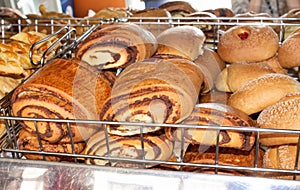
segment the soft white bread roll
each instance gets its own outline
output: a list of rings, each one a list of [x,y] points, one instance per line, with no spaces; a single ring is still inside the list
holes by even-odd
[[[274,30],[269,26],[246,26],[240,25],[242,26],[235,26],[227,30],[226,30],[224,34],[220,36],[220,40],[218,44],[218,53],[222,59],[226,62],[230,63],[245,62],[255,62],[262,61],[268,59],[272,57],[277,53],[279,40],[278,36]]]
[[[297,145],[281,145],[283,146],[278,146],[272,147],[267,149],[263,157],[263,168],[267,168],[285,170],[294,170],[295,169],[295,165],[297,149]],[[264,174],[264,177],[267,177],[281,179],[293,179],[294,176],[292,172],[291,173],[277,172],[269,172]],[[296,179],[299,180],[299,175],[297,175]]]
[[[276,103],[264,109],[259,115],[257,119],[258,125],[262,128],[276,129],[293,130],[298,130],[300,121],[300,93],[295,93],[289,94],[281,99]],[[260,142],[262,145],[269,146],[282,145],[287,144],[298,143],[299,135],[295,134],[271,132],[269,133],[262,132],[260,138]]]
[[[156,54],[159,55],[174,55],[189,59],[190,60],[195,60],[198,56],[203,54],[203,44],[206,38],[204,34],[201,29],[198,28],[193,26],[178,26],[171,28],[164,31],[160,34],[157,37],[158,46]]]
[[[250,115],[261,111],[267,107],[274,104],[288,93],[296,92],[300,92],[300,83],[293,78],[287,75],[275,73],[264,75],[248,82],[248,83],[238,90],[232,94],[228,101],[228,105],[229,105],[241,110]]]

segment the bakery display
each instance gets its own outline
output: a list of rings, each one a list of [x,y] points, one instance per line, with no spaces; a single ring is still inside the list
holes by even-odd
[[[226,147],[239,149],[244,150],[251,150],[255,141],[255,137],[254,133],[249,132],[245,131],[229,130],[223,130],[209,129],[209,125],[210,126],[234,126],[251,127],[255,127],[256,125],[255,121],[251,119],[248,115],[241,111],[227,105],[218,103],[203,103],[195,105],[192,113],[185,119],[180,124],[191,125],[208,126],[208,127],[203,129],[199,128],[180,128],[166,128],[166,134],[168,138],[174,141],[182,141],[187,142],[193,144],[199,144],[209,146],[216,146],[217,144],[221,147]],[[217,136],[218,136],[219,141],[217,143]]]
[[[99,73],[96,69],[83,62],[73,59],[68,60],[64,59],[55,59],[36,72],[27,80],[15,90],[11,98],[12,112],[14,116],[36,118],[77,119],[98,120],[98,115],[106,99],[110,94],[114,77],[114,73],[108,72]],[[70,142],[71,138],[68,132],[66,123],[44,122],[38,122],[38,131],[42,139],[46,140],[51,143],[62,142]],[[91,125],[87,125],[72,123],[70,125],[73,142],[78,142],[89,138],[97,129]],[[37,130],[33,121],[21,121],[21,126],[29,131],[33,132]]]
[[[152,33],[144,29],[136,24],[130,23],[116,23],[109,26],[99,29],[94,30],[91,34],[80,43],[76,49],[76,57],[82,60],[99,69],[123,68],[135,62],[151,57],[155,52],[157,48],[157,41]]]
[[[279,23],[268,21],[268,15],[258,14],[235,15],[228,9],[219,9],[199,11],[187,8],[182,9],[184,3],[177,2],[171,6],[138,10],[110,8],[100,10],[93,16],[77,19],[40,8],[41,15],[27,15],[30,23],[18,28],[19,32],[0,45],[0,95],[6,98],[1,100],[1,105],[10,104],[13,116],[45,119],[37,122],[24,120],[11,122],[9,126],[16,124],[18,128],[16,132],[16,148],[25,151],[22,155],[24,159],[63,162],[73,161],[85,164],[120,167],[132,167],[200,173],[251,176],[262,172],[253,172],[256,168],[279,169],[290,169],[272,163],[261,165],[261,149],[257,152],[254,148],[261,147],[268,152],[265,156],[274,149],[278,152],[281,146],[294,146],[298,141],[298,134],[272,132],[271,129],[290,130],[298,130],[299,81],[294,75],[298,68],[297,40],[299,31],[295,30],[283,41],[282,31],[278,32],[274,26]],[[42,65],[32,64],[28,54],[33,44],[46,38],[60,27],[70,24],[80,34],[94,25],[100,25],[77,39],[71,53],[62,58],[56,58]],[[58,38],[50,38],[35,47],[33,60],[36,64],[41,60],[41,56]],[[217,164],[224,166],[237,166],[237,169],[213,169]],[[207,164],[213,167],[192,167],[193,164]],[[58,45],[62,48],[70,42],[62,40]],[[49,118],[61,120],[63,122],[45,122]],[[1,119],[0,125],[6,131],[5,119]],[[51,56],[59,53],[61,49],[51,50]],[[250,172],[238,167],[251,167]],[[263,172],[264,177],[277,177]],[[64,120],[77,120],[66,124]],[[186,124],[186,128],[175,127]],[[174,127],[164,127],[171,123]],[[258,133],[258,128],[266,130]],[[145,159],[154,163],[145,163]],[[81,124],[81,119],[88,123]]]

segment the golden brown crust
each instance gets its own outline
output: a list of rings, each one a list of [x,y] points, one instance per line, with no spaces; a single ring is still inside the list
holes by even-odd
[[[161,33],[157,36],[158,47],[157,50],[156,55],[176,55],[190,60],[194,60],[199,56],[203,54],[203,44],[205,40],[205,36],[204,34],[200,29],[193,26],[179,26],[171,28],[170,28]]]
[[[250,151],[245,151],[229,148],[220,148],[218,156],[218,164],[232,166],[233,169],[235,166],[244,167],[254,167],[256,150],[254,146]],[[183,158],[183,162],[188,163],[207,164],[216,165],[216,151],[215,147],[209,147],[198,145],[189,145],[188,149]],[[188,166],[184,166],[183,169],[185,171],[205,173],[212,173],[215,171],[214,168],[208,168]],[[221,174],[232,175],[251,175],[251,171],[230,170],[220,169],[218,170]],[[256,163],[258,167],[262,166],[264,151],[261,149],[259,149],[258,154],[258,163]]]
[[[250,81],[257,78],[267,74],[274,73],[274,72],[268,65],[260,64],[237,63],[231,64],[227,67],[228,71],[227,78],[227,84],[232,93],[238,90],[248,83]]]
[[[229,63],[250,62],[257,62],[262,61],[268,59],[272,57],[277,53],[278,47],[279,38],[275,32],[271,27],[267,26],[234,26],[226,31],[220,37],[220,41],[218,44],[217,51],[220,56],[224,61]]]
[[[300,116],[300,107],[299,109],[300,101],[300,97],[299,92],[293,93],[288,94],[276,103],[264,109],[259,115],[257,119],[258,125],[262,128],[279,129],[294,130],[298,130],[299,126]],[[298,143],[298,134],[294,134],[269,132],[267,133],[261,133],[260,139],[260,143],[266,146],[270,146],[287,144]]]
[[[291,34],[288,38],[284,40],[282,44],[279,48],[278,53],[278,60],[281,66],[285,68],[291,68],[295,67],[300,66],[300,56],[299,52],[300,46],[300,32],[296,32],[292,34]]]
[[[231,95],[227,104],[241,110],[250,115],[261,111],[267,107],[275,103],[287,94],[293,92],[298,92],[300,89],[300,83],[293,78],[287,75],[275,73],[270,73],[272,74],[267,74],[250,81],[245,85]]]
[[[106,77],[107,72],[100,73],[94,68],[83,62],[73,59],[54,59],[39,70],[15,90],[11,99],[12,111],[14,116],[25,117],[30,117],[64,119],[75,119],[98,120],[100,111],[106,98],[110,96],[111,88],[111,81]],[[66,124],[46,122],[38,122],[39,130],[42,139],[47,140],[52,143],[61,142],[70,142],[70,138]],[[96,130],[94,126],[81,124],[72,123],[70,125],[73,141],[78,142],[88,138]],[[30,121],[22,121],[21,125],[29,131],[36,131],[34,123]]]
[[[268,148],[265,153],[263,159],[263,167],[266,168],[282,170],[291,170],[291,173],[279,172],[265,172],[263,176],[263,177],[267,177],[279,179],[293,179],[294,176],[292,172],[295,168],[296,155],[297,151],[297,145],[280,145],[282,146],[277,146]],[[296,179],[299,180],[299,175],[296,175]]]
[[[208,73],[211,77],[214,83],[219,74],[226,66],[224,62],[214,50],[208,48],[204,48],[203,50],[203,54],[201,55],[196,59],[193,61],[198,65],[200,65],[206,67],[208,71]]]

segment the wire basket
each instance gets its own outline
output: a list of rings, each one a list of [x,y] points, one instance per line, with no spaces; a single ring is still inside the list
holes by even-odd
[[[259,142],[261,133],[267,132],[270,133],[291,134],[300,136],[300,131],[296,130],[286,130],[262,129],[257,127],[211,126],[207,126],[176,124],[163,124],[143,123],[137,123],[83,120],[26,118],[12,117],[10,101],[11,92],[0,101],[1,111],[1,115],[0,120],[4,121],[6,129],[6,134],[1,138],[2,146],[2,156],[19,159],[24,159],[24,155],[34,155],[40,159],[50,161],[56,160],[86,164],[87,159],[91,163],[95,160],[100,160],[103,165],[112,166],[121,166],[117,163],[127,163],[121,167],[134,167],[152,169],[161,169],[181,171],[186,171],[186,168],[193,168],[192,171],[205,172],[216,174],[223,174],[229,171],[239,175],[266,177],[275,173],[285,176],[290,176],[290,178],[295,180],[300,173],[298,169],[299,148],[300,138],[299,138],[297,147],[296,162],[293,170],[262,168],[259,164],[259,150],[262,148]],[[45,20],[41,19],[35,19],[31,24],[20,19],[11,20],[1,19],[1,38],[3,43],[10,40],[6,34],[16,33],[22,31],[44,31],[51,35],[57,35],[62,45],[59,51],[54,58],[61,57],[72,57],[75,47],[94,30],[103,24],[107,24],[115,22],[130,22],[135,23],[152,32],[157,35],[166,29],[171,27],[185,25],[191,25],[201,28],[206,34],[210,34],[204,43],[208,48],[216,49],[221,34],[227,29],[236,25],[268,25],[274,28],[279,36],[279,43],[283,42],[290,28],[300,27],[296,19],[266,18],[224,18],[205,18],[201,17],[189,18],[152,18],[119,18],[107,20],[102,20],[96,19],[92,20],[80,19],[61,19],[59,23],[56,19]],[[184,135],[181,140],[175,143],[174,154],[170,160],[159,160],[146,158],[146,136],[142,132],[145,127],[178,128],[182,130],[193,128],[198,129],[206,129],[213,130],[218,134],[222,131],[238,131],[242,133],[250,132],[255,135],[254,155],[252,166],[237,166],[224,164],[220,163],[219,155],[220,157],[219,135],[215,138],[216,145],[214,150],[215,158],[213,163],[201,163],[185,161],[185,153],[187,149],[187,145],[184,141]],[[108,153],[102,156],[95,156],[76,152],[76,146],[72,138],[71,127],[74,123],[79,124],[101,126],[105,139],[105,149],[109,152],[112,148],[109,143],[107,126],[129,125],[139,127],[141,132],[136,138],[139,143],[139,156],[135,158],[116,156]],[[69,153],[55,152],[44,150],[41,140],[41,136],[37,133],[38,144],[39,150],[21,150],[18,140],[18,136],[21,128],[20,122],[28,121],[34,123],[37,132],[39,123],[60,123],[66,127],[68,135],[70,139],[70,149]],[[47,60],[42,58],[40,62],[33,64],[40,64],[43,66]]]

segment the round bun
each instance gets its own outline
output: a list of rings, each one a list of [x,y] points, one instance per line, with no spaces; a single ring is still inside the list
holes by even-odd
[[[300,66],[300,55],[299,51],[300,47],[300,32],[296,32],[292,34],[285,40],[284,40],[278,51],[278,60],[281,66],[285,68],[290,68]]]
[[[221,88],[224,86],[230,90],[230,92],[234,92],[241,88],[242,87],[250,81],[259,77],[267,74],[274,73],[274,71],[267,65],[261,64],[257,64],[237,63],[233,63],[235,64],[231,64],[225,69],[227,70],[227,76],[226,73],[221,75],[220,76],[216,82],[216,86]],[[222,72],[226,72],[226,71],[222,71]]]
[[[277,53],[279,40],[278,36],[272,28],[268,26],[234,26],[226,31],[220,36],[220,40],[218,44],[217,51],[220,56],[224,61],[229,63],[248,62],[257,62],[262,61],[268,59],[272,57]]]
[[[295,93],[289,94],[281,99],[280,101],[268,107],[261,112],[258,117],[257,120],[258,125],[262,128],[274,129],[297,130],[299,129],[300,115],[300,96],[299,92]],[[283,133],[270,132],[266,133],[261,133],[260,140],[261,145],[269,146],[282,145],[287,144],[298,143],[299,135],[295,134]]]
[[[257,113],[261,111],[267,107],[274,104],[288,93],[296,92],[300,91],[300,83],[292,77],[283,74],[271,73],[272,74],[267,74],[250,81],[245,85],[230,96],[228,103],[228,105],[235,107],[241,110],[250,115],[251,114]]]
[[[277,169],[282,170],[293,170],[295,169],[295,165],[297,149],[297,145],[281,145],[283,146],[278,146],[272,147],[267,149],[263,157],[263,168]],[[267,177],[281,179],[293,179],[294,175],[292,173],[278,172],[266,172],[263,177]],[[299,180],[299,175],[297,175],[296,179]]]
[[[206,38],[204,34],[201,29],[198,28],[193,26],[179,26],[171,28],[170,28],[164,31],[157,36],[158,47],[157,50],[156,55],[173,55],[180,56],[187,59],[192,60],[194,60],[199,56],[203,54],[203,45]]]

